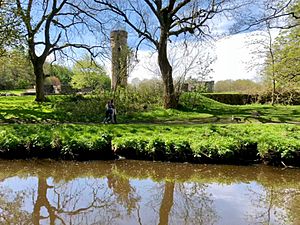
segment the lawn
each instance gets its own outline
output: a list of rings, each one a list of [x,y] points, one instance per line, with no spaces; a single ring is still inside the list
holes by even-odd
[[[247,123],[300,123],[300,106],[293,106],[277,105],[273,106],[256,104],[239,106],[234,106],[220,103],[200,95],[196,95],[183,96],[180,101],[181,109],[170,109],[166,110],[156,105],[150,105],[145,109],[135,106],[130,106],[116,102],[118,113],[118,123],[170,123],[185,124],[196,123],[230,123],[234,122]],[[82,97],[66,96],[51,96],[47,102],[43,103],[38,103],[34,102],[34,96],[9,96],[5,97],[0,97],[0,123],[54,123],[58,122],[63,123],[100,123],[103,121],[105,104],[108,98],[99,96],[86,96]],[[232,117],[240,118],[239,121],[232,121]]]

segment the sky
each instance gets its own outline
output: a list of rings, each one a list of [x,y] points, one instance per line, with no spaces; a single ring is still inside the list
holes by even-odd
[[[232,80],[243,79],[248,79],[255,80],[259,77],[255,69],[249,69],[249,65],[253,62],[253,57],[255,57],[252,52],[254,48],[262,48],[262,46],[250,46],[249,44],[255,37],[254,32],[250,33],[244,33],[228,36],[230,37],[223,38],[215,42],[215,47],[208,46],[207,49],[210,49],[211,53],[216,56],[216,59],[212,66],[213,71],[211,74],[212,80],[216,81],[228,79],[234,79]],[[149,67],[155,68],[153,70],[157,70],[155,67],[157,59],[157,55],[153,54],[149,51],[144,50],[138,52],[138,58],[139,62],[129,76],[129,81],[131,81],[135,78],[139,78],[141,80],[146,79],[150,79],[155,76],[153,72],[149,71]],[[264,59],[255,59],[261,62]],[[176,49],[169,49],[173,51],[176,53]],[[197,69],[193,71],[197,71]]]

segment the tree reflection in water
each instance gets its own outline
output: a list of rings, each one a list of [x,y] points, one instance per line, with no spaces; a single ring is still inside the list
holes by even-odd
[[[205,225],[216,224],[218,220],[218,215],[216,209],[214,208],[213,201],[211,194],[207,192],[208,185],[201,183],[180,183],[177,187],[177,193],[176,210],[177,220],[183,221],[179,224],[194,224]]]
[[[121,205],[126,208],[127,214],[129,217],[136,208],[137,210],[137,203],[139,202],[141,197],[136,194],[136,190],[135,188],[131,186],[129,178],[124,177],[119,174],[115,174],[114,172],[117,168],[113,167],[112,173],[106,176],[107,180],[108,186],[112,191],[117,202]]]
[[[21,224],[25,225],[28,224],[32,224],[32,214],[23,209],[22,205],[23,207],[24,199],[29,195],[25,191],[21,191],[16,193],[15,194],[13,190],[9,188],[1,187],[0,192],[0,224]]]
[[[279,189],[272,185],[267,188],[261,185],[259,189],[249,189],[249,197],[251,200],[252,206],[252,210],[247,213],[246,218],[250,224],[261,224],[270,225],[274,224],[278,225],[295,224],[300,224],[300,210],[299,206],[300,194],[300,190],[290,189]],[[297,202],[297,204],[294,203]]]
[[[45,221],[49,224],[110,224],[113,220],[119,216],[116,210],[112,210],[115,206],[112,200],[113,196],[104,185],[96,180],[87,180],[83,179],[79,180],[72,180],[71,182],[49,185],[48,179],[45,177],[38,177],[38,184],[36,200],[34,204],[33,217],[34,224],[39,224],[44,221]]]
[[[232,224],[227,222],[229,221],[239,224],[299,224],[299,215],[300,185],[297,178],[300,174],[300,171],[285,172],[267,168],[254,167],[250,168],[238,167],[153,163],[149,162],[94,162],[86,163],[60,162],[48,162],[38,163],[22,161],[15,162],[7,161],[0,161],[0,224],[115,224],[157,224],[161,225],[172,224]],[[274,182],[273,176],[283,178]],[[245,202],[238,202],[241,198]],[[233,214],[240,214],[234,218]],[[233,215],[224,215],[229,212]]]
[[[172,182],[166,181],[165,184],[164,192],[160,208],[159,215],[160,220],[159,221],[159,225],[162,225],[169,224],[169,218],[172,206],[173,206],[173,201],[174,189],[175,185],[174,182]]]

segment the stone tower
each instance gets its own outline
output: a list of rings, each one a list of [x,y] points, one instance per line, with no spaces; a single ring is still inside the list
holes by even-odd
[[[114,91],[118,87],[126,87],[127,85],[128,71],[127,67],[128,67],[127,63],[128,57],[128,50],[127,41],[128,33],[123,29],[116,29],[111,32],[110,37],[111,42],[112,58],[112,72],[111,89]]]

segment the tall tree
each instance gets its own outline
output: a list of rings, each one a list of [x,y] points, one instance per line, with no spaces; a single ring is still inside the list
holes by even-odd
[[[266,65],[264,69],[264,75],[267,79],[271,79],[273,84],[277,86],[284,92],[289,92],[298,91],[299,93],[300,75],[300,25],[299,27],[295,27],[281,33],[274,43],[274,47],[273,54],[268,56],[265,61]]]
[[[300,75],[300,26],[294,26],[287,29],[282,29],[279,35],[275,40],[273,44],[269,43],[272,48],[266,58],[264,67],[263,74],[266,80],[271,80],[272,84],[272,103],[274,102],[275,90],[276,86],[276,92],[281,91],[276,94],[285,94],[290,93],[290,97],[286,100],[290,101],[293,96],[295,91],[299,93]],[[289,24],[293,24],[297,22],[297,18],[291,16],[287,22]],[[294,9],[298,8],[299,16],[300,14],[300,1],[296,4],[290,7]]]
[[[105,7],[109,10],[114,13],[126,23],[134,31],[138,34],[142,41],[147,40],[155,49],[158,53],[158,62],[164,86],[164,108],[176,108],[178,101],[178,97],[174,89],[173,76],[173,69],[168,58],[168,42],[174,40],[176,37],[181,38],[186,38],[189,36],[193,36],[200,37],[207,34],[210,30],[210,22],[217,14],[236,9],[237,5],[232,3],[238,1],[226,0],[217,1],[213,0],[202,1],[198,0],[171,0],[167,1],[161,0],[130,0],[124,1],[102,0],[94,0],[97,4]]]
[[[92,45],[93,41],[94,33],[97,32],[99,37],[99,25],[101,25],[101,21],[95,18],[94,14],[87,9],[85,2],[77,0],[47,0],[43,1],[35,0],[10,0],[15,6],[17,10],[9,11],[20,18],[20,24],[19,29],[24,30],[26,43],[36,79],[36,101],[45,101],[44,84],[45,75],[43,66],[47,58],[51,55],[56,59],[58,52],[63,55],[71,52],[73,48],[77,49],[80,48],[89,51],[91,54],[96,55],[95,51],[100,46]],[[94,26],[93,30],[90,26]]]
[[[247,62],[248,66],[251,70],[255,69],[261,74],[264,79],[265,77],[265,69],[268,65],[268,79],[271,84],[271,103],[273,106],[275,99],[276,90],[277,82],[277,74],[275,70],[275,49],[274,45],[275,39],[278,33],[273,31],[271,28],[271,21],[265,21],[263,29],[257,32],[250,36],[251,37],[249,43],[248,43],[251,48],[250,52],[252,55],[252,60],[249,62]],[[268,59],[266,60],[260,60],[262,59]]]

